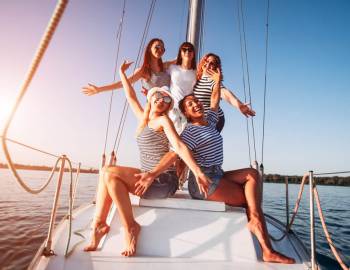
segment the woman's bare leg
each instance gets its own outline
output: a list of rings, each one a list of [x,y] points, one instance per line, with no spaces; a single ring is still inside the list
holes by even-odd
[[[257,238],[261,246],[263,254],[263,260],[268,262],[289,263],[295,263],[294,259],[285,256],[273,250],[272,246],[269,239],[266,223],[261,206],[260,174],[254,169],[249,168],[247,169],[243,169],[225,172],[225,173],[217,189],[209,198],[217,200],[221,198],[224,202],[234,206],[242,206],[246,203],[249,221],[248,228]],[[239,185],[240,188],[235,187],[234,184]],[[233,198],[229,198],[229,192]],[[242,199],[243,196],[246,200]]]
[[[90,244],[84,248],[84,251],[92,251],[96,250],[100,241],[105,234],[109,232],[109,226],[105,223],[111,206],[112,200],[108,193],[107,189],[104,182],[104,170],[101,170],[99,177],[99,179],[96,197],[96,207],[95,214],[92,227],[93,230]]]
[[[124,252],[123,250],[122,255],[127,256],[133,256],[136,252],[137,242],[139,233],[141,229],[140,225],[136,222],[133,215],[132,208],[129,196],[129,192],[134,193],[135,191],[135,184],[138,180],[135,176],[135,174],[140,172],[140,170],[134,168],[117,166],[113,166],[108,168],[104,179],[108,192],[112,199],[115,204],[116,204],[121,221],[125,229],[125,242],[126,246]]]

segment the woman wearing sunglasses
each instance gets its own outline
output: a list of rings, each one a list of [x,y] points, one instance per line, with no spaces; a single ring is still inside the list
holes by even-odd
[[[210,107],[206,114],[203,104],[193,94],[187,96],[179,102],[179,107],[187,118],[189,123],[181,135],[182,139],[192,152],[198,165],[200,165],[202,170],[211,180],[207,194],[202,194],[200,189],[195,180],[194,174],[191,171],[188,178],[188,185],[189,193],[194,199],[220,201],[232,206],[246,207],[248,219],[248,229],[257,237],[262,249],[262,259],[267,262],[271,262],[291,264],[295,262],[294,259],[284,256],[273,249],[269,239],[266,224],[261,206],[260,176],[257,170],[250,168],[227,171],[224,172],[222,168],[223,160],[223,141],[221,136],[217,129],[217,124],[219,120],[219,115],[218,111],[219,107],[221,84],[221,73],[219,69],[211,73],[211,77],[214,81],[212,95],[211,93]]]
[[[250,116],[255,116],[255,112],[246,104],[242,103],[232,92],[224,87],[222,83],[223,78],[222,71],[221,62],[220,57],[212,53],[209,53],[202,57],[197,69],[197,81],[193,90],[194,95],[202,104],[206,115],[210,108],[210,104],[211,96],[215,82],[214,83],[213,77],[214,73],[219,69],[221,76],[220,82],[221,92],[221,97],[230,104],[235,107],[243,114],[247,117]],[[219,120],[216,127],[219,132],[221,132],[224,126],[225,121],[224,114],[221,108],[219,106],[218,111]]]
[[[182,114],[178,108],[178,102],[185,96],[193,92],[193,87],[196,81],[196,64],[195,49],[192,43],[188,42],[185,42],[180,45],[177,56],[176,64],[171,64],[167,70],[171,78],[170,83],[170,90],[172,95],[174,99],[174,108],[170,111],[169,116],[173,122],[177,132],[181,134],[187,122],[186,118]]]
[[[129,77],[129,82],[134,83],[141,79],[142,88],[143,93],[147,95],[147,91],[154,87],[169,86],[170,82],[170,76],[166,71],[170,64],[174,63],[174,61],[164,62],[162,61],[162,57],[165,51],[164,43],[160,38],[151,39],[145,49],[144,58],[143,63],[141,67],[136,69],[133,75]],[[100,87],[92,84],[87,85],[82,88],[82,92],[88,96],[100,93],[101,92],[108,91],[116,89],[120,89],[122,87],[122,83],[123,82],[119,81],[114,83]]]
[[[124,62],[120,68],[120,76],[127,100],[132,110],[140,123],[137,132],[137,140],[140,152],[141,165],[141,169],[121,166],[109,166],[104,168],[99,181],[96,204],[96,211],[93,223],[93,230],[91,242],[84,250],[89,251],[96,250],[101,239],[109,230],[106,220],[112,201],[116,204],[122,224],[125,228],[125,249],[121,254],[125,256],[133,256],[136,251],[137,241],[141,226],[134,220],[129,196],[129,192],[144,198],[166,198],[172,195],[176,192],[178,185],[178,181],[173,164],[173,156],[168,155],[170,142],[176,152],[186,163],[194,173],[200,189],[206,195],[210,183],[210,179],[205,176],[194,160],[191,153],[186,146],[180,139],[174,128],[172,122],[166,114],[172,109],[174,102],[169,92],[165,88],[155,87],[148,91],[147,98],[147,102],[143,110],[137,98],[135,91],[125,73],[131,63]],[[162,166],[155,167],[162,160]]]

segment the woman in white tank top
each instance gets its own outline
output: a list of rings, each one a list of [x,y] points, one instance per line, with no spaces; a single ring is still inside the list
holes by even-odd
[[[181,134],[186,125],[187,121],[181,112],[178,107],[178,102],[188,95],[193,92],[193,87],[196,81],[196,63],[195,50],[193,45],[189,42],[183,42],[179,48],[176,63],[169,66],[167,71],[170,76],[170,91],[174,99],[174,106],[173,110],[169,114],[169,116],[173,122],[177,132]]]

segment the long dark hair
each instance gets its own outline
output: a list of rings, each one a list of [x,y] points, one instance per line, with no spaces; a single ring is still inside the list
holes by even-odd
[[[151,46],[152,46],[154,42],[161,42],[164,47],[164,43],[161,39],[157,38],[154,38],[150,40],[145,49],[144,54],[144,60],[141,68],[143,76],[144,75],[146,75],[146,78],[144,78],[148,81],[150,78],[152,73],[151,64]],[[160,71],[164,72],[164,67],[162,59],[158,59],[158,64],[160,68]]]
[[[203,67],[209,57],[214,57],[217,63],[219,70],[220,68],[221,76],[221,80],[223,80],[223,74],[221,64],[221,60],[219,56],[213,53],[209,53],[205,55],[204,55],[200,61],[197,68],[197,80],[198,80],[202,77],[203,71]]]
[[[182,64],[182,60],[181,51],[183,47],[188,47],[192,49],[194,55],[191,64],[191,69],[195,70],[196,68],[196,54],[195,49],[193,44],[189,42],[183,42],[179,48],[177,57],[176,61],[176,65],[180,65]]]

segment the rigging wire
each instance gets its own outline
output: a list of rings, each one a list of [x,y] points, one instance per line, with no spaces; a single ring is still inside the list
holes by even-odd
[[[118,43],[117,47],[117,51],[115,63],[114,73],[113,82],[116,80],[116,75],[118,59],[119,57],[120,43],[124,19],[125,11],[126,0],[123,1],[123,6],[122,13],[118,28],[117,32],[116,39]],[[109,104],[109,108],[107,124],[106,128],[105,139],[104,148],[103,152],[105,155],[107,143],[109,131],[110,122],[112,105],[113,101],[114,91],[113,89],[111,92]]]
[[[156,0],[152,0],[148,15],[146,22],[145,28],[141,39],[141,43],[139,48],[137,57],[134,68],[133,73],[135,72],[136,68],[139,64],[142,53],[142,48],[144,47],[145,43],[148,33],[155,6],[156,2]],[[113,152],[115,149],[117,153],[120,145],[121,138],[125,123],[129,105],[128,106],[127,100],[125,100],[123,108],[123,110],[119,123],[116,136],[113,147]]]
[[[182,35],[183,33],[182,28],[183,30],[183,24],[185,15],[186,7],[186,0],[183,0],[183,7],[181,16],[180,25],[179,34],[178,43],[180,44],[186,39],[186,35],[184,39]]]
[[[263,108],[263,122],[262,139],[261,160],[261,164],[263,164],[264,158],[264,148],[265,130],[265,126],[266,106],[266,99],[267,79],[267,75],[268,55],[268,48],[269,28],[269,22],[270,4],[270,0],[267,0],[267,7],[266,26],[265,46],[265,70],[264,85],[264,89]]]
[[[203,54],[203,43],[204,45],[203,39],[205,32],[204,34],[205,28],[205,18],[204,20],[205,12],[206,2],[207,1],[203,0],[202,5],[201,13],[200,28],[199,44],[198,53],[198,62],[199,60]]]
[[[247,44],[245,30],[245,20],[243,10],[243,1],[241,0],[241,10],[240,8],[242,19],[242,26],[244,45],[244,49],[246,65],[247,79],[248,86],[249,100],[250,105],[253,110],[252,102],[251,93],[250,77],[249,70],[248,56],[247,49]],[[253,147],[254,151],[255,161],[257,160],[256,149],[256,142],[255,135],[254,120],[252,116],[251,118],[252,135],[253,143]]]
[[[244,65],[243,50],[242,32],[241,27],[240,9],[240,5],[238,0],[237,2],[238,7],[237,10],[237,16],[238,26],[240,41],[240,49],[241,55],[240,53],[241,58],[242,76],[243,85],[244,93],[244,102],[247,103],[247,97],[246,82]],[[247,137],[248,151],[249,159],[249,163],[250,165],[252,160],[251,157],[251,148],[250,144],[251,138],[250,140],[249,122],[247,117],[246,120],[246,125]]]

